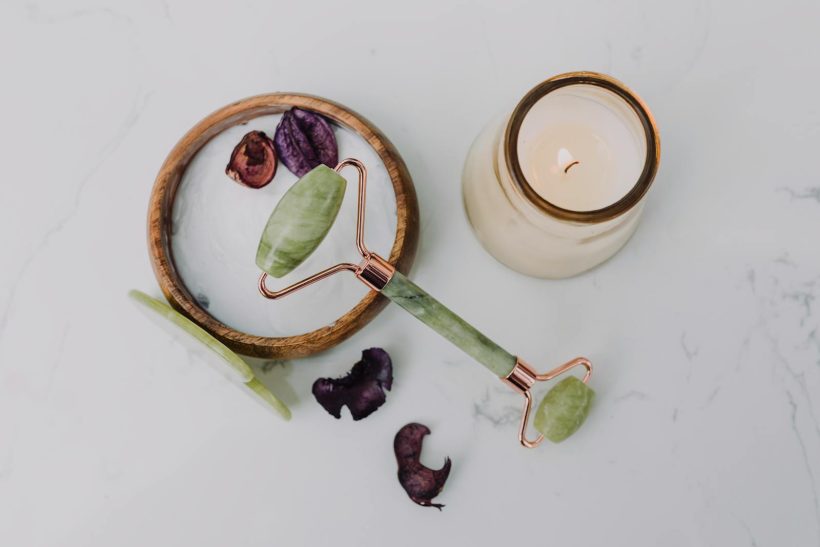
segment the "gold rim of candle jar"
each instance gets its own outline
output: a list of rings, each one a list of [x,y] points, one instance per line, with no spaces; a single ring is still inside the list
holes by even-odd
[[[507,124],[504,141],[504,149],[507,167],[513,181],[529,201],[551,216],[565,220],[586,223],[598,223],[615,218],[629,210],[641,200],[648,190],[657,172],[660,160],[660,139],[655,121],[645,102],[621,82],[607,75],[593,72],[571,72],[552,77],[537,85],[524,96],[514,109]],[[646,141],[646,158],[642,172],[629,192],[616,202],[603,208],[589,211],[576,211],[560,207],[545,199],[535,191],[526,179],[520,165],[518,154],[518,138],[520,129],[524,119],[535,103],[547,94],[560,88],[579,84],[593,85],[609,90],[624,99],[636,113],[643,127]]]

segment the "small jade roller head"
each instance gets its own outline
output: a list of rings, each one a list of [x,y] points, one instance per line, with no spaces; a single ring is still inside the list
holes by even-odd
[[[519,430],[519,440],[523,446],[530,448],[537,446],[545,438],[555,443],[561,442],[576,432],[586,420],[594,397],[594,392],[587,384],[592,374],[592,366],[589,359],[578,357],[545,373],[539,374],[526,362],[519,358],[515,358],[515,363],[511,371],[500,379],[523,396],[525,400]],[[532,387],[538,382],[549,381],[581,366],[584,370],[583,378],[568,375],[548,391],[536,409],[533,425],[539,435],[534,439],[527,439],[527,431],[533,404]]]
[[[563,441],[577,431],[586,419],[594,396],[594,391],[585,383],[574,376],[569,376],[556,384],[545,396],[537,407],[533,423],[535,429],[547,439],[555,443]]]
[[[331,228],[339,212],[345,194],[346,179],[332,169],[324,165],[319,165],[299,179],[284,195],[272,213],[264,229],[256,255],[256,263],[261,270],[276,278],[281,278],[300,265],[321,243]]]

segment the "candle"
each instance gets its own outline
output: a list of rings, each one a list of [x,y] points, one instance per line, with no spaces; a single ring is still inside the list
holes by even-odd
[[[620,82],[602,74],[583,72],[560,75],[539,84],[522,99],[510,115],[492,123],[479,135],[468,155],[463,174],[464,201],[470,221],[480,241],[501,262],[523,273],[540,277],[563,277],[579,273],[604,261],[620,249],[636,228],[645,195],[656,173],[659,159],[659,140],[653,118],[641,100]]]
[[[575,211],[593,211],[611,205],[628,193],[640,176],[646,155],[643,127],[635,111],[615,93],[592,85],[575,85],[560,88],[541,97],[531,108],[522,121],[516,146],[522,171],[537,194],[558,207]]]

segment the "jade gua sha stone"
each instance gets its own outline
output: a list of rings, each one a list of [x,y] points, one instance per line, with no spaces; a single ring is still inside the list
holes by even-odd
[[[519,441],[527,448],[537,446],[545,437],[554,442],[560,442],[575,432],[586,419],[594,393],[586,384],[593,368],[587,359],[578,357],[544,374],[537,374],[529,364],[503,349],[412,282],[383,258],[367,249],[363,241],[366,188],[366,168],[358,159],[345,159],[334,169],[321,165],[304,175],[285,195],[272,213],[264,230],[259,244],[256,263],[263,271],[259,283],[259,290],[266,298],[277,299],[341,271],[351,271],[370,288],[380,292],[474,358],[526,398],[519,430]],[[326,269],[281,290],[271,291],[266,284],[267,276],[282,277],[303,262],[319,245],[332,226],[342,201],[346,184],[339,171],[348,166],[356,168],[359,174],[358,203],[356,244],[363,260],[360,264],[342,263]],[[526,434],[533,401],[530,389],[536,382],[550,380],[579,365],[586,370],[582,380],[571,376],[558,383],[544,398],[538,408],[534,425],[541,435],[531,441]]]
[[[174,337],[233,382],[247,390],[260,402],[277,413],[286,420],[290,420],[291,413],[288,407],[271,393],[255,376],[249,365],[235,353],[198,325],[165,303],[137,290],[131,290],[127,296],[153,321],[170,332]]]

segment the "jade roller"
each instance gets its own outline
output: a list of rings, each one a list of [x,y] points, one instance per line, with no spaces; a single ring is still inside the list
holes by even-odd
[[[518,432],[519,443],[528,448],[536,447],[545,438],[558,443],[576,431],[587,416],[594,392],[587,386],[592,370],[589,360],[581,356],[540,375],[527,362],[503,349],[412,282],[382,257],[368,250],[364,241],[364,231],[367,170],[358,159],[344,159],[333,169],[323,165],[318,166],[298,180],[281,199],[268,220],[257,251],[256,262],[263,272],[259,281],[259,289],[264,298],[277,299],[339,272],[349,271],[371,289],[380,292],[464,351],[524,397],[523,413]],[[346,166],[358,170],[358,199],[356,245],[362,258],[359,264],[339,263],[276,292],[267,287],[267,276],[281,277],[295,269],[314,251],[328,233],[338,214],[346,190],[346,179],[339,174]],[[554,386],[542,400],[536,411],[534,426],[539,434],[534,438],[528,438],[527,431],[533,404],[531,389],[536,382],[551,380],[576,367],[584,367],[583,379],[569,375]]]

